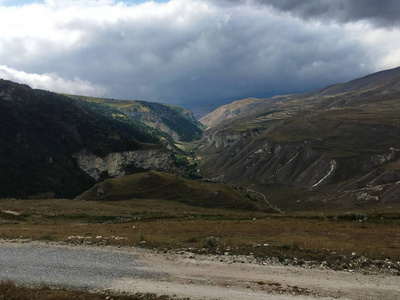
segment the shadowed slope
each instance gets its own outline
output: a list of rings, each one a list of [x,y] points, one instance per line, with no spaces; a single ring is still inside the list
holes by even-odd
[[[0,121],[0,197],[39,197],[65,197],[74,197],[93,185],[96,182],[78,167],[74,154],[85,149],[101,157],[113,152],[132,151],[151,148],[165,149],[160,143],[157,134],[147,126],[134,121],[124,116],[118,116],[105,106],[93,105],[89,106],[82,102],[51,92],[33,89],[25,85],[14,83],[10,81],[0,80],[0,110],[2,114]]]
[[[227,208],[254,210],[267,209],[266,205],[252,201],[239,192],[225,185],[209,183],[179,178],[169,174],[153,171],[130,175],[119,178],[109,179],[96,185],[76,198],[79,200],[92,200],[111,201],[133,199],[161,199],[180,202],[195,206]]]

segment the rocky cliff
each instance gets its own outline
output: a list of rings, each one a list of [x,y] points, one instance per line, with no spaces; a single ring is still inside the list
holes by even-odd
[[[153,149],[147,149],[132,151],[119,152],[111,153],[103,157],[97,156],[87,150],[83,150],[74,155],[80,168],[97,181],[104,172],[110,177],[120,177],[130,173],[129,170],[133,168],[139,170],[154,170],[177,174],[178,173],[170,153],[161,148],[155,148]]]

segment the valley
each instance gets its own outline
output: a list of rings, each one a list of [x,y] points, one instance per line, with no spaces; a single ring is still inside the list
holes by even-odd
[[[250,286],[257,293],[266,293],[267,298],[278,293],[289,299],[299,292],[299,286],[314,292],[300,293],[299,297],[358,299],[373,299],[377,295],[395,298],[388,289],[374,285],[364,294],[357,287],[342,294],[331,291],[323,293],[303,281],[269,284],[272,279],[251,265],[264,266],[267,273],[280,268],[308,277],[308,272],[327,272],[343,285],[339,277],[357,275],[357,281],[364,282],[383,276],[396,283],[400,277],[400,122],[400,69],[396,68],[307,93],[277,96],[266,99],[249,98],[221,106],[201,119],[201,125],[186,108],[156,103],[57,94],[6,81],[0,80],[0,105],[5,117],[1,121],[0,134],[0,237],[3,243],[29,244],[36,243],[58,246],[91,247],[105,251],[118,246],[129,251],[154,251],[159,269],[171,267],[170,272],[178,272],[167,262],[170,258],[188,267],[180,273],[188,272],[186,284],[181,278],[172,283],[167,280],[157,284],[144,280],[137,283],[124,279],[114,282],[113,291],[156,293],[154,300],[169,289],[178,297],[187,297],[204,288],[204,299],[212,299],[213,290],[223,300],[224,274],[216,274],[217,288],[195,281],[196,271],[209,272],[206,267],[213,261],[226,265],[226,272],[238,272],[235,268],[241,264],[256,279]],[[242,293],[246,292],[242,277],[234,278],[231,283]],[[186,262],[198,257],[199,270],[189,268]]]

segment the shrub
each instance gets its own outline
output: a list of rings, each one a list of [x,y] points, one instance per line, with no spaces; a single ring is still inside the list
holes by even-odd
[[[347,220],[351,221],[364,220],[367,218],[367,215],[359,213],[349,212],[348,212],[343,216],[338,216],[339,219]]]
[[[219,240],[218,238],[213,236],[210,236],[205,238],[205,244],[206,248],[216,248],[219,244]]]

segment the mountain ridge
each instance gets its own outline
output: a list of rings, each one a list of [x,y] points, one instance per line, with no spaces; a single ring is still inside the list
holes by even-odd
[[[84,149],[97,157],[104,157],[111,153],[123,153],[127,151],[136,151],[150,148],[155,149],[166,156],[167,164],[162,170],[176,171],[173,160],[169,152],[161,142],[157,134],[151,128],[118,114],[106,107],[91,105],[51,92],[32,89],[26,85],[21,85],[10,81],[0,80],[0,108],[3,113],[0,123],[0,183],[0,197],[11,197],[49,197],[73,197],[92,186],[96,181],[90,174],[81,169],[73,156]],[[122,160],[119,168],[126,168],[132,165],[139,169],[143,164],[138,161]],[[109,176],[106,169],[102,176]]]
[[[278,95],[271,98],[249,98],[235,101],[231,103],[222,106],[207,115],[202,117],[200,121],[209,128],[213,127],[227,119],[234,117],[242,113],[258,109],[268,108],[272,104],[282,104],[275,106],[278,110],[287,103],[301,100],[307,103],[307,105],[314,105],[306,102],[315,101],[315,98],[322,97],[328,102],[332,100],[331,97],[343,93],[350,93],[359,90],[365,90],[366,93],[369,88],[376,88],[376,84],[383,89],[382,92],[385,92],[385,84],[391,87],[395,87],[400,90],[400,84],[396,84],[400,78],[400,67],[382,71],[367,75],[344,83],[334,84],[323,88],[308,92],[298,94]],[[328,103],[332,108],[332,103]],[[387,82],[388,78],[390,82]]]
[[[165,133],[175,140],[187,142],[198,139],[201,137],[203,125],[197,121],[192,112],[182,107],[163,103],[149,102],[141,100],[122,100],[101,98],[73,95],[66,95],[69,97],[89,102],[99,103],[113,107],[134,120]]]
[[[208,126],[200,142],[193,143],[191,163],[183,154],[170,154],[174,146],[157,130],[137,121],[146,115],[156,123],[161,121],[170,131],[176,125],[186,127],[179,133],[189,141],[198,135],[198,130],[192,131],[192,125],[201,131],[192,114],[179,107],[141,101],[126,101],[57,94],[6,81],[0,81],[0,106],[5,115],[1,122],[0,143],[5,146],[0,149],[0,168],[3,174],[0,195],[24,197],[42,195],[75,196],[96,183],[110,177],[117,177],[150,170],[179,174],[177,165],[193,178],[199,178],[198,171],[211,180],[233,185],[245,190],[263,193],[272,205],[286,210],[305,209],[317,205],[329,207],[337,205],[372,205],[378,203],[396,203],[400,201],[400,189],[397,185],[400,175],[400,67],[306,93],[276,96],[268,99],[250,98],[222,106],[209,115]],[[130,111],[134,114],[129,117],[125,113]]]
[[[329,198],[333,202],[360,204],[364,202],[371,204],[378,202],[400,201],[400,193],[396,186],[400,170],[398,166],[400,143],[400,67],[391,70],[375,73],[343,84],[331,86],[307,93],[279,96],[258,101],[256,109],[248,109],[254,103],[238,103],[243,107],[237,114],[221,119],[215,118],[214,122],[204,133],[203,145],[199,150],[198,155],[202,162],[200,166],[204,176],[227,183],[238,185],[244,188],[255,185],[266,194],[270,193],[272,187],[286,186],[288,190],[298,190],[292,195],[295,200],[283,205],[281,195],[273,194],[277,202],[271,201],[278,207],[285,205],[284,209],[299,207],[299,203],[322,202]],[[223,107],[231,112],[236,103]],[[327,193],[335,185],[335,192]],[[383,177],[387,186],[381,185]],[[370,185],[376,188],[371,190]]]

